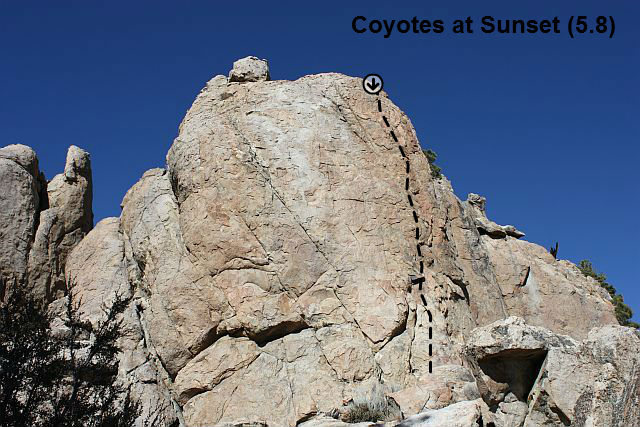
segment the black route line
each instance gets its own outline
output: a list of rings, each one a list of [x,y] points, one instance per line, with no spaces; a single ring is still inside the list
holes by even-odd
[[[424,266],[423,257],[421,249],[419,219],[418,215],[415,209],[413,199],[410,192],[410,162],[405,153],[403,146],[399,141],[394,131],[390,129],[389,133],[393,140],[398,144],[398,148],[402,157],[406,163],[406,167],[405,190],[407,194],[408,203],[412,209],[412,213],[414,221],[417,225],[415,229],[415,240],[417,241],[416,248],[417,256],[420,260],[419,265],[420,274],[424,275]],[[421,293],[420,298],[428,316],[429,325],[429,339],[431,342],[433,335],[433,330],[431,325],[433,320],[431,311],[427,307],[428,305],[423,293]],[[424,276],[415,277],[410,275],[411,286],[418,285],[418,290],[422,292],[423,285],[426,281]],[[381,116],[385,126],[391,128],[388,118],[382,114]],[[378,112],[382,113],[382,105],[379,97],[377,101]],[[429,357],[432,357],[432,345],[430,341],[429,346]],[[430,359],[429,364],[429,373],[432,373],[432,362]],[[412,288],[409,288],[410,293]]]

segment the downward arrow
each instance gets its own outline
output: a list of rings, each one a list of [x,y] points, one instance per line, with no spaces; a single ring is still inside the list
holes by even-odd
[[[367,86],[373,91],[375,91],[375,90],[379,85],[379,84],[374,77],[373,79],[372,77],[371,82],[367,82]]]

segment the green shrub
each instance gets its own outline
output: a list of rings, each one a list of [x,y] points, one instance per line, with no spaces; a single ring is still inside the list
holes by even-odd
[[[343,416],[343,421],[350,423],[383,421],[386,417],[383,411],[373,408],[365,403],[351,405]]]
[[[425,149],[427,150],[422,150],[424,155],[427,159],[431,169],[431,173],[434,178],[440,178],[442,175],[442,171],[440,167],[435,164],[436,158],[437,160],[437,155],[434,151],[430,149]]]
[[[618,294],[614,286],[607,282],[607,278],[605,274],[596,272],[589,260],[583,260],[579,262],[578,267],[583,274],[596,280],[610,295],[615,309],[615,315],[620,325],[636,328],[640,328],[640,324],[629,320],[633,317],[633,313],[630,307],[624,303],[623,295]]]
[[[140,411],[138,404],[132,401],[129,390],[117,383],[118,359],[119,348],[116,342],[125,334],[121,318],[129,300],[117,295],[113,304],[105,308],[105,319],[95,327],[89,323],[80,320],[78,305],[70,286],[65,306],[66,314],[64,321],[67,333],[63,335],[54,334],[50,325],[52,318],[42,301],[37,300],[16,282],[11,287],[0,279],[0,288],[8,293],[5,300],[0,302],[0,424],[4,427],[82,427],[86,426],[117,427],[132,426]]]

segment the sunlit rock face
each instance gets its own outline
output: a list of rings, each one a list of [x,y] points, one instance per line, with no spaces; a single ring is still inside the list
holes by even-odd
[[[130,384],[143,409],[139,424],[200,426],[261,423],[271,426],[340,426],[356,401],[377,399],[389,407],[389,418],[407,418],[404,425],[428,426],[454,415],[460,425],[562,425],[568,421],[597,419],[621,426],[633,417],[639,389],[620,385],[639,380],[628,359],[640,354],[638,334],[617,325],[607,294],[568,262],[556,260],[542,248],[520,239],[524,234],[512,226],[500,226],[486,218],[484,198],[474,194],[460,202],[446,178],[434,178],[408,117],[383,93],[377,96],[364,93],[361,79],[333,73],[307,76],[294,81],[272,80],[266,62],[253,57],[237,61],[228,78],[220,74],[207,83],[187,113],[167,157],[167,168],[150,170],[125,194],[120,218],[105,219],[79,243],[67,258],[65,275],[83,297],[83,315],[95,322],[101,315],[98,302],[109,301],[118,293],[133,296],[124,320],[132,332],[122,343],[121,381]],[[28,241],[36,224],[28,213],[36,210],[34,174],[24,180],[23,233]],[[602,387],[610,387],[619,403],[602,406]],[[609,370],[599,383],[589,382],[590,374],[606,365]],[[579,385],[579,391],[563,394],[562,377]],[[616,354],[609,362],[599,356],[607,347]]]
[[[39,168],[36,154],[32,149],[23,145],[10,145],[0,149],[0,243],[0,290],[3,295],[6,287],[14,286],[29,286],[38,299],[50,301],[64,294],[65,286],[65,275],[64,268],[67,257],[71,251],[93,227],[92,198],[92,178],[90,157],[87,152],[75,146],[69,148],[63,173],[57,175],[48,183]]]

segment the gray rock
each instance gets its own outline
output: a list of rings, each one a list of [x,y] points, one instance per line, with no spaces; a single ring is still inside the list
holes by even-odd
[[[327,417],[319,417],[299,424],[300,427],[368,427],[373,426],[388,427],[481,427],[485,425],[483,419],[484,403],[480,400],[472,400],[457,403],[438,410],[429,410],[419,414],[407,417],[401,421],[397,421],[382,423],[363,422],[359,423],[347,423]],[[240,422],[227,424],[229,425],[238,426]]]
[[[0,149],[0,299],[4,298],[5,287],[15,284],[23,285],[26,277],[28,256],[36,231],[39,210],[48,203],[42,199],[41,193],[47,185],[38,169],[38,162],[34,151],[24,145],[11,145]]]
[[[35,152],[30,147],[20,144],[13,144],[0,148],[0,159],[11,160],[26,170],[32,177],[38,177],[40,173],[38,165],[38,160]]]
[[[502,227],[506,234],[508,235],[519,239],[525,236],[525,233],[515,228],[515,227],[511,225],[507,225]]]
[[[89,153],[72,145],[68,151],[64,172],[55,176],[47,186],[48,208],[39,212],[39,225],[29,254],[28,271],[28,283],[38,297],[51,301],[63,295],[66,289],[65,274],[66,258],[71,251],[93,227],[92,196],[92,177]]]
[[[482,234],[487,235],[495,239],[500,239],[504,238],[508,235],[519,239],[525,236],[525,233],[517,229],[512,225],[501,226],[492,221],[489,220],[486,215],[486,198],[474,193],[469,193],[466,202],[467,210],[473,218],[478,231]]]
[[[229,74],[229,82],[253,82],[270,80],[269,66],[267,60],[262,59],[252,56],[248,56],[234,62],[233,67]]]
[[[486,197],[473,193],[469,193],[467,197],[467,203],[477,209],[480,214],[481,215],[486,217]]]
[[[38,166],[38,161],[34,150],[22,145],[11,145],[0,149],[0,238],[3,243],[0,248],[0,297],[4,295],[6,283],[27,286],[38,297],[51,302],[65,288],[64,267],[67,255],[93,226],[91,172],[88,153],[74,146],[69,149],[64,173],[56,176],[48,185]]]
[[[466,345],[466,354],[476,376],[478,387],[484,400],[494,413],[496,426],[586,425],[629,426],[635,424],[640,417],[637,403],[640,399],[637,387],[640,382],[640,335],[632,329],[619,326],[609,326],[593,329],[585,341],[579,342],[569,337],[555,334],[543,328],[526,325],[523,319],[511,317],[491,325],[474,330]]]

